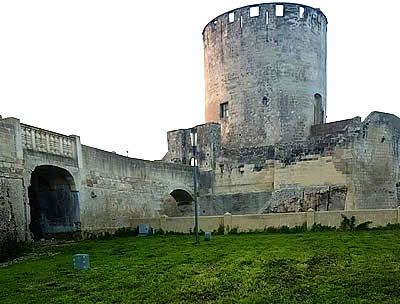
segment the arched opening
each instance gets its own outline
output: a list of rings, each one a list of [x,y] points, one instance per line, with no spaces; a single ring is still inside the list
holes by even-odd
[[[314,96],[314,125],[321,124],[325,123],[324,122],[324,110],[322,104],[322,96],[318,93],[317,92]]]
[[[33,172],[31,176],[31,184],[28,189],[31,219],[30,226],[30,230],[35,240],[39,240],[43,238],[49,238],[53,237],[57,234],[62,235],[80,230],[80,221],[79,194],[76,190],[74,179],[69,172],[61,168],[53,166],[38,166]]]
[[[165,215],[174,217],[181,216],[189,216],[194,214],[194,210],[192,202],[193,202],[193,198],[191,194],[184,190],[180,189],[176,189],[164,197],[162,203],[160,213]]]

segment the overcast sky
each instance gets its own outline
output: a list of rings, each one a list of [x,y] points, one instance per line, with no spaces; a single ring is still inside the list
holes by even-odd
[[[78,134],[84,144],[125,155],[128,149],[130,157],[146,159],[161,159],[167,150],[166,131],[188,127],[204,123],[204,80],[202,30],[209,21],[220,14],[238,7],[260,2],[238,0],[166,1],[107,1],[97,0],[39,1],[0,0],[0,116],[20,118],[21,122],[65,134]],[[399,25],[398,13],[400,6],[397,1],[385,1],[382,5],[375,1],[316,1],[298,1],[322,10],[328,19],[328,122],[359,116],[364,119],[373,110],[389,112],[399,116],[398,95],[400,63]]]

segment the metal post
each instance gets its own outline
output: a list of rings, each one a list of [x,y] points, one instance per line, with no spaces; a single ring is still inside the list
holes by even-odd
[[[193,172],[194,191],[194,195],[195,215],[195,228],[194,226],[195,232],[195,238],[197,244],[199,242],[198,231],[198,210],[197,191],[197,167],[196,150],[196,146],[193,146],[194,163],[193,168]]]
[[[198,211],[197,190],[197,131],[194,127],[191,131],[191,136],[193,152],[193,174],[194,192],[193,199],[194,197],[195,213],[195,224],[194,228],[195,236],[195,242],[198,243],[199,241],[198,230]]]

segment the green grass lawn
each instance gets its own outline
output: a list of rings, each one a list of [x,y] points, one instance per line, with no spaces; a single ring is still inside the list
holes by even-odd
[[[0,303],[215,303],[400,303],[400,230],[386,231],[369,231],[305,233],[291,234],[245,234],[213,237],[211,242],[202,241],[199,245],[193,245],[193,236],[171,236],[129,237],[100,241],[86,241],[41,247],[36,250],[54,254],[0,268]],[[72,255],[76,253],[90,253],[91,268],[87,271],[73,271]]]

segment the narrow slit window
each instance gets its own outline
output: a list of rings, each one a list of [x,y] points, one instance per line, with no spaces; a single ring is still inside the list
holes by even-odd
[[[233,23],[235,20],[235,14],[236,13],[232,12],[230,13],[229,13],[228,17],[228,21],[229,23]]]
[[[303,18],[304,16],[304,11],[305,11],[304,7],[300,7],[299,10],[299,18]]]
[[[215,31],[216,26],[218,22],[216,21],[218,20],[213,20],[211,24],[211,27],[212,31]]]
[[[284,15],[284,5],[276,5],[276,16],[281,17]]]
[[[243,25],[243,18],[241,15],[240,20],[240,26],[242,29]]]
[[[259,15],[259,7],[257,6],[253,6],[255,7],[250,7],[250,17],[258,17]]]
[[[315,93],[317,94],[314,94],[314,123],[315,125],[324,123],[324,112],[322,104],[322,97],[319,93]]]
[[[265,15],[265,24],[268,25],[269,23],[269,15],[268,10]]]
[[[220,118],[223,119],[227,117],[228,117],[229,113],[229,109],[228,102],[226,102],[221,104],[220,105]]]

